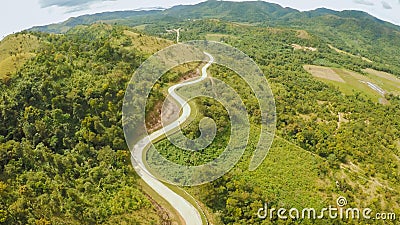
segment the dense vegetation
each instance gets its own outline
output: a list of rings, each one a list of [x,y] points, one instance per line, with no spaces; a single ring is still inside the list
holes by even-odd
[[[262,223],[254,217],[255,211],[262,206],[262,201],[268,201],[274,207],[300,207],[304,206],[325,207],[334,203],[337,196],[342,195],[352,202],[352,206],[372,207],[374,211],[398,211],[399,183],[399,150],[398,143],[399,131],[398,127],[400,102],[398,97],[386,96],[390,101],[390,105],[384,106],[369,98],[367,93],[354,90],[349,94],[341,93],[337,87],[317,81],[303,69],[303,65],[310,64],[345,68],[362,73],[362,68],[375,67],[375,63],[341,53],[329,48],[325,41],[314,35],[300,36],[298,30],[250,27],[210,20],[183,23],[189,30],[181,37],[186,40],[201,38],[216,38],[242,50],[254,59],[261,66],[272,85],[277,102],[278,124],[278,137],[267,158],[271,157],[274,161],[265,161],[275,165],[272,169],[266,165],[253,173],[246,172],[249,159],[245,158],[237,168],[223,178],[207,185],[189,190],[197,196],[212,210],[218,213],[221,223],[230,224]],[[193,153],[181,152],[164,140],[158,144],[162,154],[176,162],[194,164],[201,163],[219,155],[214,146],[226,142],[221,136],[206,150]],[[232,73],[214,66],[210,70],[212,76],[225,81],[235,87],[242,96],[246,96],[246,85],[238,81]],[[317,51],[293,50],[291,43],[317,48]],[[202,114],[219,118],[218,108],[211,110],[205,108]],[[299,162],[305,163],[295,170],[310,171],[296,174],[292,169]],[[198,132],[196,125],[185,130],[188,135]],[[247,157],[254,150],[255,140],[250,141]],[[287,158],[287,154],[302,154],[303,158]],[[158,26],[148,26],[148,31],[157,33]],[[309,151],[315,155],[304,155],[303,150]],[[346,121],[341,121],[338,115],[345,115]],[[267,188],[260,188],[268,183],[275,183]],[[285,174],[284,178],[268,174]],[[287,159],[276,165],[274,160]],[[312,221],[324,225],[327,221]],[[317,191],[312,193],[306,192],[310,189]],[[207,107],[207,103],[196,103]],[[286,170],[293,171],[288,175]],[[288,143],[279,138],[283,137]]]
[[[165,34],[165,26],[183,27],[182,40],[204,39],[222,41],[243,51],[258,63],[269,81],[274,93],[277,107],[277,135],[270,152],[264,163],[254,173],[247,170],[250,156],[254,149],[257,132],[257,109],[246,86],[233,72],[214,65],[208,70],[212,76],[230,84],[241,94],[252,117],[252,136],[243,160],[229,173],[212,183],[186,189],[204,204],[204,208],[210,212],[210,220],[217,224],[289,224],[295,221],[273,220],[258,220],[255,214],[265,201],[272,207],[311,207],[320,208],[335,204],[337,196],[346,196],[351,207],[370,207],[375,212],[395,212],[400,216],[400,175],[399,170],[400,141],[400,98],[392,93],[385,96],[389,104],[383,105],[370,98],[366,93],[355,90],[343,94],[338,87],[317,80],[304,70],[303,65],[317,65],[345,69],[364,74],[363,69],[372,68],[400,75],[399,58],[392,53],[398,50],[399,28],[361,13],[320,10],[304,13],[261,2],[253,3],[230,3],[211,1],[195,6],[175,7],[160,14],[156,11],[129,16],[129,12],[119,15],[105,14],[70,21],[66,30],[75,27],[62,36],[37,32],[20,34],[35,38],[35,50],[18,70],[10,71],[1,84],[0,103],[0,224],[80,224],[159,223],[154,206],[138,187],[137,178],[129,164],[129,153],[125,144],[121,124],[121,109],[125,86],[136,67],[153,52],[171,44],[175,37],[171,34]],[[218,139],[204,151],[189,154],[174,147],[167,141],[160,141],[157,145],[165,156],[178,163],[200,164],[215,158],[219,153],[229,134],[228,119],[221,105],[207,99],[200,98],[191,103],[201,114],[183,129],[190,139],[199,136],[197,124],[202,115],[217,119]],[[193,72],[193,67],[185,70],[172,71],[162,78],[152,94],[148,112],[156,111],[168,86]],[[120,23],[136,26],[146,22],[146,26],[131,28],[106,25],[74,26],[81,23],[91,23],[104,16]],[[303,224],[357,223],[357,221],[331,221],[297,220]],[[247,17],[237,14],[244,6],[248,13],[260,12],[257,17]],[[293,44],[317,50],[295,50]],[[347,51],[347,55],[332,48],[327,44]],[[53,25],[51,31],[60,32],[58,25]],[[184,11],[180,18],[171,16]],[[252,24],[240,24],[235,22],[247,22]],[[157,36],[163,39],[146,36]]]
[[[128,50],[123,46],[127,39],[120,29],[107,26],[95,26],[88,28],[74,30],[65,35],[27,34],[39,38],[42,44],[35,51],[36,55],[6,82],[1,83],[0,126],[0,224],[93,224],[97,223],[114,224],[129,224],[142,223],[145,217],[148,224],[158,224],[159,220],[154,207],[139,188],[137,178],[130,164],[129,152],[125,144],[121,123],[122,100],[126,83],[142,58],[141,53],[132,49]]]

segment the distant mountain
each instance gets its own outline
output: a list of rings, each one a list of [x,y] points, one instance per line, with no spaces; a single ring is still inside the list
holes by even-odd
[[[111,23],[115,23],[134,26],[138,24],[146,22],[149,23],[153,22],[164,21],[165,18],[179,20],[216,18],[236,22],[244,22],[255,23],[268,22],[280,20],[284,17],[293,13],[300,13],[297,10],[289,8],[284,8],[277,4],[269,3],[260,1],[250,2],[239,2],[217,1],[212,0],[194,5],[183,5],[175,6],[169,9],[157,9],[137,11],[127,11],[107,12],[81,16],[68,19],[67,21],[61,23],[34,27],[30,30],[37,31],[59,33],[63,33],[78,25],[86,25],[98,22]]]
[[[33,28],[30,30],[57,33],[63,33],[78,25],[85,25],[100,22],[112,24],[118,24],[130,26],[136,26],[144,24],[154,24],[161,25],[165,27],[178,25],[181,26],[185,21],[197,19],[217,19],[230,22],[235,22],[246,23],[261,26],[283,27],[297,29],[302,29],[326,39],[330,43],[334,44],[339,48],[356,55],[363,55],[376,61],[382,63],[390,62],[396,63],[400,60],[398,54],[398,47],[393,48],[389,46],[397,46],[400,41],[400,27],[376,18],[364,12],[349,10],[339,12],[333,10],[322,8],[310,11],[303,12],[290,8],[285,8],[277,4],[260,1],[240,2],[235,2],[211,0],[194,5],[181,5],[163,10],[159,9],[144,11],[131,11],[109,12],[90,15],[86,15],[73,18],[61,23]],[[377,55],[383,56],[378,58],[374,57]]]
[[[157,15],[165,9],[161,9],[143,10],[122,11],[110,12],[106,12],[88,15],[85,15],[76,17],[72,17],[65,21],[60,23],[41,26],[37,26],[30,29],[30,30],[35,31],[47,32],[52,33],[64,33],[76,26],[81,25],[87,25],[99,22],[109,23],[113,23],[120,22],[123,20],[130,20],[135,19],[140,22],[142,17],[153,15]]]
[[[127,11],[107,12],[81,16],[75,18],[71,18],[64,22],[50,25],[34,27],[30,30],[59,33],[62,33],[75,26],[91,24],[96,22],[115,23],[134,26],[144,22],[149,23],[162,21],[166,19],[171,20],[172,18],[176,20],[199,19],[208,19],[212,18],[235,22],[260,23],[271,25],[275,25],[296,26],[313,23],[321,19],[329,21],[329,17],[334,16],[339,19],[350,19],[359,21],[370,22],[393,29],[400,30],[400,27],[378,19],[364,12],[349,10],[340,12],[324,8],[303,12],[290,8],[285,8],[277,4],[260,1],[235,2],[210,0],[194,5],[183,5],[175,6],[169,9],[154,8],[156,9],[138,11],[138,10]]]
[[[272,21],[280,20],[286,16],[294,13],[298,13],[300,11],[289,8],[284,8],[277,4],[269,3],[261,1],[247,2],[212,1],[208,1],[192,6],[177,6],[167,10],[163,14],[185,19],[195,19],[216,18],[229,21],[254,23]]]

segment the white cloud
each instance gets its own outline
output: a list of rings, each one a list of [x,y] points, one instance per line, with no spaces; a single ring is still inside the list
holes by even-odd
[[[374,6],[375,4],[372,2],[365,0],[352,0],[355,2],[353,3],[364,5],[370,6]]]
[[[384,9],[392,9],[391,5],[388,3],[384,1],[381,2]]]
[[[117,1],[115,0],[83,0],[85,1],[79,0],[40,0],[39,3],[42,8],[45,8],[53,6],[64,7],[80,7],[85,6],[96,3],[108,1]]]

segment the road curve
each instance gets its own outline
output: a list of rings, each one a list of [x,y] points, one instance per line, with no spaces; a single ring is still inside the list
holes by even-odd
[[[175,99],[182,109],[182,114],[178,119],[161,129],[156,131],[145,137],[136,143],[131,153],[131,158],[132,164],[138,175],[155,191],[174,207],[175,209],[181,216],[187,225],[202,225],[201,213],[190,203],[167,187],[150,173],[143,162],[143,155],[144,151],[149,144],[160,136],[169,132],[179,126],[188,119],[191,113],[191,109],[184,99],[175,92],[178,88],[194,84],[202,81],[207,78],[207,70],[214,61],[213,56],[205,52],[204,53],[209,57],[209,61],[202,69],[201,77],[195,80],[174,85],[168,89],[168,91],[172,98]]]

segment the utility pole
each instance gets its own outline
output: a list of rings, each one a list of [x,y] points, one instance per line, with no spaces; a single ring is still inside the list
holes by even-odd
[[[181,28],[177,28],[179,29],[165,30],[169,33],[175,33],[173,32],[177,33],[176,42],[177,43],[179,43],[180,33]]]

